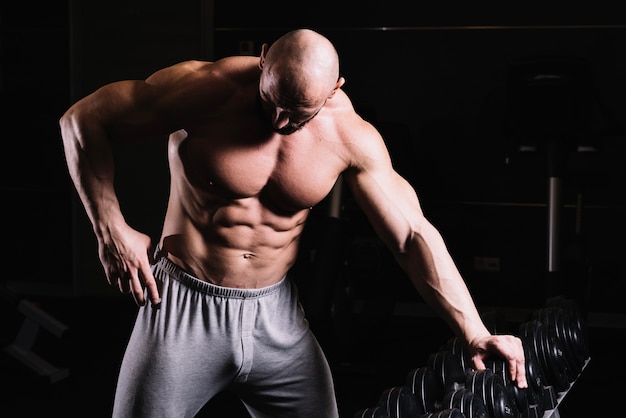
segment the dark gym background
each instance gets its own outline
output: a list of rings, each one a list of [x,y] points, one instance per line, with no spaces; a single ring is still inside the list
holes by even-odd
[[[23,364],[5,350],[1,352],[0,373],[4,389],[0,397],[0,416],[27,417],[58,413],[102,417],[109,416],[116,374],[136,309],[130,297],[121,296],[107,285],[97,258],[95,239],[66,172],[57,122],[64,110],[74,101],[106,83],[120,79],[144,78],[157,69],[186,59],[211,59],[233,54],[258,54],[260,47],[290,29],[307,26],[326,34],[339,49],[346,89],[359,112],[382,130],[398,170],[416,187],[428,218],[440,229],[482,312],[497,312],[513,329],[551,296],[564,295],[578,303],[589,327],[591,361],[559,408],[561,417],[601,416],[624,409],[619,395],[626,370],[621,349],[626,326],[625,292],[626,176],[626,24],[617,2],[500,2],[490,5],[459,1],[419,3],[392,0],[292,2],[281,1],[141,0],[38,0],[29,2],[4,2],[0,8],[0,91],[4,164],[2,168],[5,235],[3,273],[0,280],[2,319],[1,344],[7,348],[22,331],[25,319],[39,312],[54,322],[31,332],[33,352],[54,369],[52,374]],[[344,189],[340,219],[327,219],[328,200],[315,209],[303,240],[301,258],[294,269],[312,325],[327,352],[335,373],[341,413],[348,418],[358,409],[375,404],[382,389],[402,383],[408,369],[419,366],[452,335],[424,304],[378,241]],[[123,149],[118,160],[119,195],[129,224],[158,237],[168,186],[164,137],[158,147]],[[565,83],[536,98],[519,86],[528,70],[563,71]],[[224,394],[205,408],[229,417],[245,416],[236,402]],[[560,185],[555,218],[549,218],[550,177]],[[547,231],[557,225],[557,237],[549,241]]]

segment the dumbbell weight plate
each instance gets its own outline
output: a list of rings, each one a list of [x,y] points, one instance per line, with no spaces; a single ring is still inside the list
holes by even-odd
[[[570,332],[566,317],[567,315],[563,309],[555,306],[551,306],[536,311],[535,316],[537,321],[543,324],[544,328],[544,332],[547,332],[553,335],[559,346],[562,350],[563,354],[562,356],[567,367],[566,369],[568,380],[571,383],[582,370],[582,365],[577,363],[573,350],[576,349],[572,346],[570,338]]]
[[[504,387],[501,375],[493,374],[488,376],[486,382],[485,380],[487,397],[485,401],[488,409],[491,413],[491,418],[517,418],[519,414],[515,401]]]
[[[501,377],[490,369],[472,371],[467,374],[465,388],[466,388],[480,396],[485,404],[491,418],[516,418],[518,415],[518,409],[514,400],[506,389],[503,381]]]
[[[457,357],[462,369],[466,372],[471,369],[475,369],[474,368],[473,364],[465,345],[462,340],[457,337],[452,337],[454,338],[449,339],[443,349],[450,351],[453,355]]]
[[[449,350],[441,350],[430,355],[427,363],[433,370],[442,383],[445,392],[453,391],[459,387],[457,386],[465,381],[465,372],[457,356],[453,355]]]
[[[556,391],[560,391],[569,386],[568,378],[564,374],[564,363],[562,357],[562,351],[557,347],[553,337],[550,340],[550,335],[543,332],[543,324],[537,320],[533,320],[525,323],[521,326],[522,335],[528,342],[532,352],[533,352],[538,364],[542,379],[544,385],[553,385]]]
[[[556,337],[553,331],[544,326],[542,323],[537,323],[537,329],[545,366],[550,376],[549,381],[555,388],[556,392],[562,392],[569,389],[571,383],[563,350],[559,341]]]
[[[443,401],[444,409],[450,409],[454,408],[459,409],[465,418],[488,418],[488,411],[482,398],[467,388],[462,388],[446,394]]]
[[[410,389],[406,386],[396,386],[387,389],[382,393],[378,403],[378,405],[386,409],[390,418],[406,418],[419,416],[425,413],[417,404],[414,396]]]
[[[501,358],[496,358],[486,362],[486,366],[493,371],[494,375],[498,376],[501,381],[507,396],[509,398],[508,401],[514,403],[515,408],[519,411],[526,410],[528,407],[528,401],[525,390],[519,389],[511,379],[510,373],[506,361]]]
[[[517,408],[520,418],[527,418],[530,414],[530,409],[531,405],[529,403],[527,393],[527,389],[521,389],[514,385],[512,385],[510,390],[512,399],[513,399]]]
[[[581,312],[576,301],[560,296],[551,298],[546,301],[546,306],[555,306],[560,308],[567,312],[569,316],[569,324],[572,331],[572,341],[577,353],[580,357],[580,361],[583,365],[589,357],[588,332],[587,324],[584,320]]]
[[[493,358],[493,359],[485,361],[485,364],[488,369],[492,370],[494,374],[498,375],[502,378],[504,386],[509,389],[514,384],[511,380],[510,374],[507,363],[504,359],[500,358]]]
[[[568,365],[571,372],[570,381],[574,381],[582,371],[587,357],[587,350],[585,341],[581,327],[581,323],[575,316],[574,312],[555,306],[544,308],[546,320],[552,324],[556,330],[557,336],[562,343]]]
[[[529,405],[539,405],[543,415],[544,395],[544,382],[538,361],[532,348],[533,344],[529,340],[526,329],[530,327],[535,327],[530,322],[521,324],[520,329],[520,334],[525,355],[525,367],[528,386],[526,390],[526,395]]]
[[[530,321],[520,325],[520,332],[526,356],[526,363],[527,379],[529,383],[529,389],[536,389],[527,391],[530,405],[537,405],[541,412],[555,408],[557,403],[557,400],[555,388],[548,382],[537,352],[536,353],[535,340],[536,321]],[[535,378],[532,378],[533,374],[531,370],[533,370],[532,364],[536,373],[534,373]]]
[[[534,369],[537,373],[536,377],[539,383],[541,383],[540,387],[547,384],[547,377],[540,361],[536,341],[536,334],[535,330],[537,322],[536,319],[522,323],[520,326],[520,335],[524,348],[527,366],[530,359],[535,367]]]
[[[438,405],[441,401],[445,392],[432,367],[428,366],[424,366],[410,370],[407,375],[406,384],[413,394],[419,407],[426,413],[433,412],[438,409]]]

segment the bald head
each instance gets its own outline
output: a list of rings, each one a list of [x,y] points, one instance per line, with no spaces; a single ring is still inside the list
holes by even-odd
[[[275,129],[279,129],[284,123],[290,126],[288,131],[295,131],[301,127],[320,111],[326,102],[345,81],[339,77],[339,59],[336,49],[328,39],[315,31],[307,29],[299,29],[287,33],[274,42],[270,47],[263,46],[260,65],[262,70],[260,84],[261,98],[273,115]]]
[[[302,94],[306,91],[311,95],[317,96],[316,99],[329,94],[335,87],[339,77],[339,58],[334,46],[327,38],[312,30],[306,29],[299,29],[287,33],[272,44],[265,55],[263,65],[264,70],[278,78],[282,87],[295,93]]]

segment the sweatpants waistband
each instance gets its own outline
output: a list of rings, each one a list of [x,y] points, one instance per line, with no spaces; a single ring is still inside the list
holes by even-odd
[[[284,287],[289,285],[286,275],[278,282],[272,285],[260,288],[251,288],[249,289],[224,287],[203,281],[186,272],[181,268],[166,257],[160,257],[153,267],[162,270],[167,273],[173,278],[188,287],[196,291],[215,296],[244,299],[261,297],[272,293]]]

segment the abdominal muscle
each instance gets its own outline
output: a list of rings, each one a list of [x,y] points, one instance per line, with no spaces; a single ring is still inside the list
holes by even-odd
[[[264,216],[265,209],[256,198],[248,198],[207,211],[200,216],[196,216],[183,206],[181,200],[170,198],[160,245],[161,253],[184,270],[200,280],[226,287],[239,288],[260,288],[274,284],[281,280],[292,266],[297,256],[299,239],[309,210],[300,211],[287,217],[281,215],[280,222],[276,222],[276,215]]]

